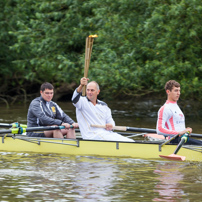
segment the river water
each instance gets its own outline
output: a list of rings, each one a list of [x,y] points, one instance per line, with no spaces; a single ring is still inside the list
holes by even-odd
[[[81,156],[68,156],[52,154],[50,150],[50,154],[19,153],[11,152],[0,152],[0,180],[1,184],[0,195],[0,201],[34,201],[38,202],[43,201],[104,201],[184,201],[201,201],[202,193],[202,163],[181,162],[165,161],[167,160],[156,161],[128,158],[114,158]],[[144,101],[131,103],[123,102],[115,103],[109,103],[115,120],[117,125],[124,125],[133,127],[155,128],[156,122],[156,114],[158,109],[163,102]],[[26,124],[26,116],[28,106],[18,105],[13,106],[8,109],[4,105],[0,105],[0,122],[5,123],[10,123],[18,121],[20,123]],[[184,105],[183,108],[187,117],[186,121],[187,125],[193,127],[195,133],[202,133],[202,128],[200,122],[200,109],[194,112],[193,107],[189,105]],[[71,103],[59,103],[66,113],[75,119],[75,110]]]

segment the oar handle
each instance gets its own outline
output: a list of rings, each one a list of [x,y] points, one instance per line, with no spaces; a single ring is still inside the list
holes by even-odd
[[[174,136],[162,144],[160,145],[162,146],[169,143],[170,142],[174,139],[180,135],[178,134]]]
[[[177,146],[177,147],[174,152],[174,154],[178,154],[177,153],[185,142],[185,139],[183,137],[180,142]]]
[[[61,129],[65,129],[65,126],[47,126],[43,127],[34,127],[26,128],[26,131],[25,132],[40,131],[55,130]],[[74,128],[74,126],[72,125],[70,125],[70,128]]]
[[[174,136],[165,142],[159,145],[159,151],[161,151],[161,148],[162,146],[167,144],[174,139],[180,135],[178,134]]]
[[[156,130],[155,129],[139,128],[134,127],[120,126],[115,126],[114,125],[113,130],[126,131],[140,132],[147,133],[156,133]],[[101,125],[91,124],[91,127],[102,128],[106,128],[106,127],[105,125]]]
[[[27,125],[25,124],[19,124],[19,127],[26,128],[27,128]]]
[[[13,128],[6,130],[0,130],[0,134],[5,134],[9,133],[16,134],[21,134],[27,132],[41,131],[56,130],[61,129],[65,129],[65,126],[46,126],[42,127],[42,126],[40,127],[35,127],[23,128],[21,127],[17,128]],[[72,125],[70,125],[70,128],[74,128],[74,126]]]
[[[65,126],[47,126],[43,127],[32,127],[26,128],[24,132],[28,132],[39,131],[45,131],[52,130],[65,129]]]
[[[112,130],[113,129],[114,130],[127,131],[127,127],[125,126],[113,126]],[[91,124],[91,127],[100,128],[106,128],[106,126],[104,125],[99,125]]]
[[[23,128],[27,128],[27,125],[25,124],[20,124],[17,122],[9,124],[5,123],[0,123],[0,127],[7,127],[5,128],[9,127],[8,128],[12,127],[13,128],[17,128],[22,127]]]
[[[182,137],[180,142],[174,152],[174,154],[178,154],[177,153],[180,149],[184,143],[186,143],[188,139],[189,133],[185,133]]]
[[[144,133],[156,133],[156,130],[154,129],[144,128],[130,127],[126,127],[126,131],[130,131]]]
[[[12,124],[0,123],[0,127],[12,127],[13,125]]]

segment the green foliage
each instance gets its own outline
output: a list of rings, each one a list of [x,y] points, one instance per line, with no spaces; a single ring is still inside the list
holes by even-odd
[[[118,94],[139,95],[162,91],[164,85],[167,80],[174,79],[182,83],[182,92],[184,97],[201,99],[201,90],[202,84],[201,79],[201,39],[202,29],[200,24],[202,12],[200,2],[196,1],[188,0],[184,1],[119,1],[115,3],[111,1],[106,1],[107,12],[103,13],[104,9],[100,8],[96,9],[96,13],[101,13],[102,17],[102,36],[111,36],[102,42],[102,52],[96,62],[97,67],[101,69],[101,74],[105,74],[106,78],[104,85],[109,86],[107,90],[110,94],[114,89]],[[94,74],[98,77],[97,70],[94,70]],[[103,78],[99,81],[103,83]],[[104,62],[105,66],[102,65]]]
[[[63,0],[59,1],[53,0],[1,0],[0,25],[1,29],[0,40],[0,80],[2,84],[0,94],[13,93],[24,93],[19,89],[24,89],[29,93],[31,87],[39,85],[46,80],[58,86],[65,84],[78,83],[83,74],[84,65],[85,39],[89,34],[99,34],[94,43],[89,72],[89,78],[96,81],[100,84],[103,96],[110,97],[140,96],[153,93],[164,92],[163,87],[167,80],[174,79],[182,84],[182,97],[202,100],[202,71],[201,46],[202,30],[201,25],[202,7],[200,1],[192,0],[164,0],[160,1],[154,0],[105,0],[101,1],[93,0]]]

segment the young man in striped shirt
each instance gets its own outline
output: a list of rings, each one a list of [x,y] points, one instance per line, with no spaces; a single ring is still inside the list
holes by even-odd
[[[191,134],[193,129],[189,127],[185,127],[185,118],[183,113],[179,107],[177,103],[178,100],[180,96],[180,84],[174,80],[169,80],[165,85],[165,90],[167,94],[167,100],[163,106],[159,109],[158,114],[157,124],[156,131],[157,129],[157,134],[167,136],[173,136],[179,134],[179,136],[170,142],[173,143],[178,143],[182,137],[179,137],[187,132]],[[191,138],[189,138],[188,144],[197,144],[202,145],[202,142]]]

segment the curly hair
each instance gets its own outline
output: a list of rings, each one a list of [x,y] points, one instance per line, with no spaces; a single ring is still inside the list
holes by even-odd
[[[180,85],[177,81],[173,80],[168,80],[170,81],[166,82],[165,86],[165,90],[170,90],[170,92],[173,88],[174,87],[180,87]]]

